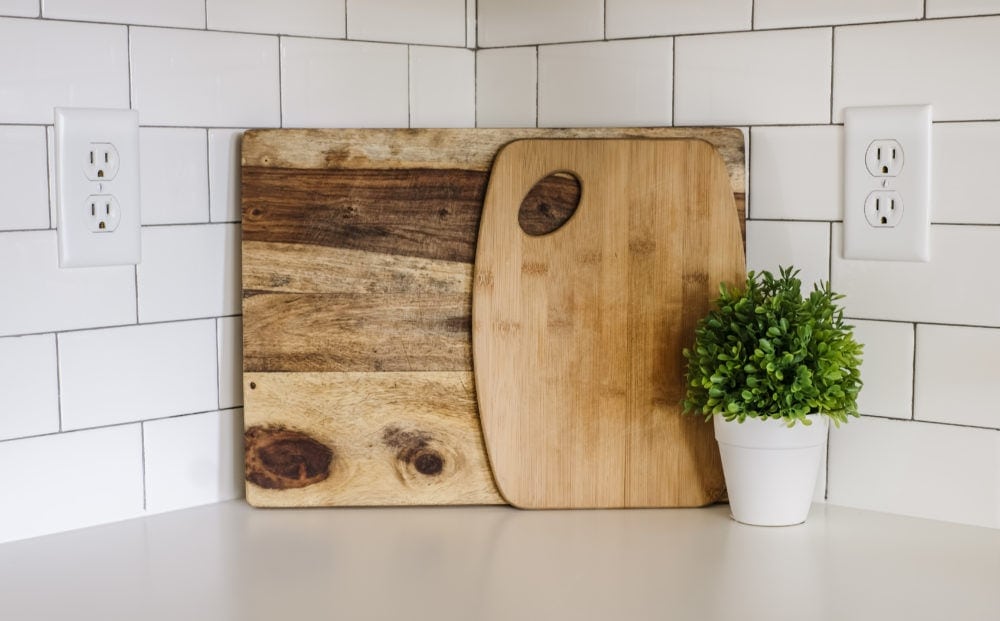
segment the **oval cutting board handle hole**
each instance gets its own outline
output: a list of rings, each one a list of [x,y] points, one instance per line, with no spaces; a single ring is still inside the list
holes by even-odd
[[[581,198],[581,183],[577,175],[569,171],[560,170],[547,175],[532,186],[522,201],[518,211],[518,222],[522,231],[529,236],[543,236],[554,232],[563,226],[575,213]]]

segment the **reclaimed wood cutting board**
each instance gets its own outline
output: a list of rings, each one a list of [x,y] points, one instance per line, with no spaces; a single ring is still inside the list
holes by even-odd
[[[242,151],[244,388],[247,500],[255,506],[494,504],[503,502],[492,477],[481,432],[472,373],[471,318],[473,260],[483,200],[492,163],[501,146],[519,138],[700,137],[714,144],[725,158],[737,216],[742,223],[744,183],[743,137],[738,129],[668,128],[593,129],[396,129],[254,130],[243,135]],[[563,177],[541,183],[522,213],[526,228],[538,232],[557,226],[572,212],[578,188]]]
[[[685,392],[683,347],[690,344],[696,322],[708,309],[720,282],[741,282],[745,276],[743,243],[725,162],[707,141],[690,140],[521,140],[505,146],[495,160],[485,200],[476,258],[473,298],[473,346],[476,387],[488,454],[500,492],[511,504],[525,508],[665,507],[706,505],[719,499],[725,485],[712,428],[699,417],[682,417],[680,404]],[[561,227],[542,236],[523,229],[517,214],[537,183],[552,174],[569,172],[580,181],[581,197],[576,211]]]

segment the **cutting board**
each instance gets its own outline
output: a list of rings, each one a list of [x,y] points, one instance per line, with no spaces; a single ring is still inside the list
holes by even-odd
[[[480,427],[472,371],[471,330],[472,273],[479,222],[491,164],[501,146],[519,138],[700,137],[716,145],[726,162],[736,215],[742,223],[744,180],[743,136],[738,129],[670,128],[593,129],[585,129],[255,130],[245,133],[242,145],[244,392],[247,498],[255,506],[492,504],[504,502],[493,481]],[[540,184],[522,215],[527,229],[540,232],[557,225],[572,213],[578,187],[562,177]]]
[[[524,140],[506,145],[495,160],[486,196],[476,256],[473,307],[473,345],[476,386],[488,454],[502,496],[522,508],[668,507],[704,505],[718,500],[723,491],[723,476],[712,429],[699,417],[682,417],[680,404],[685,392],[683,347],[690,345],[697,320],[706,313],[720,282],[741,282],[746,276],[739,220],[724,160],[709,143],[699,140]],[[527,233],[517,221],[523,200],[538,182],[557,172],[575,175],[581,186],[580,206],[561,227],[543,236]]]

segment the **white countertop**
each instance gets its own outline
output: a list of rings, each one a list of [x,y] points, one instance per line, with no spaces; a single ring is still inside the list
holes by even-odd
[[[0,545],[0,619],[15,621],[76,619],[147,621],[169,620],[426,619],[655,619],[934,620],[1000,620],[1000,531],[815,504],[806,525],[784,528],[747,527],[729,520],[726,505],[706,509],[526,512],[504,507],[257,510],[235,501],[62,534]]]

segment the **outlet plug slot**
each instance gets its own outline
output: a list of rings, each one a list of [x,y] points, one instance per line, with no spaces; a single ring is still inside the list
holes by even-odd
[[[898,176],[902,170],[904,164],[903,149],[898,141],[891,139],[882,139],[871,142],[866,151],[865,160],[867,170],[872,176],[881,177],[891,177]]]
[[[92,233],[110,233],[117,229],[121,220],[121,209],[117,199],[112,195],[92,195],[87,197],[85,208],[87,213],[89,227]]]

